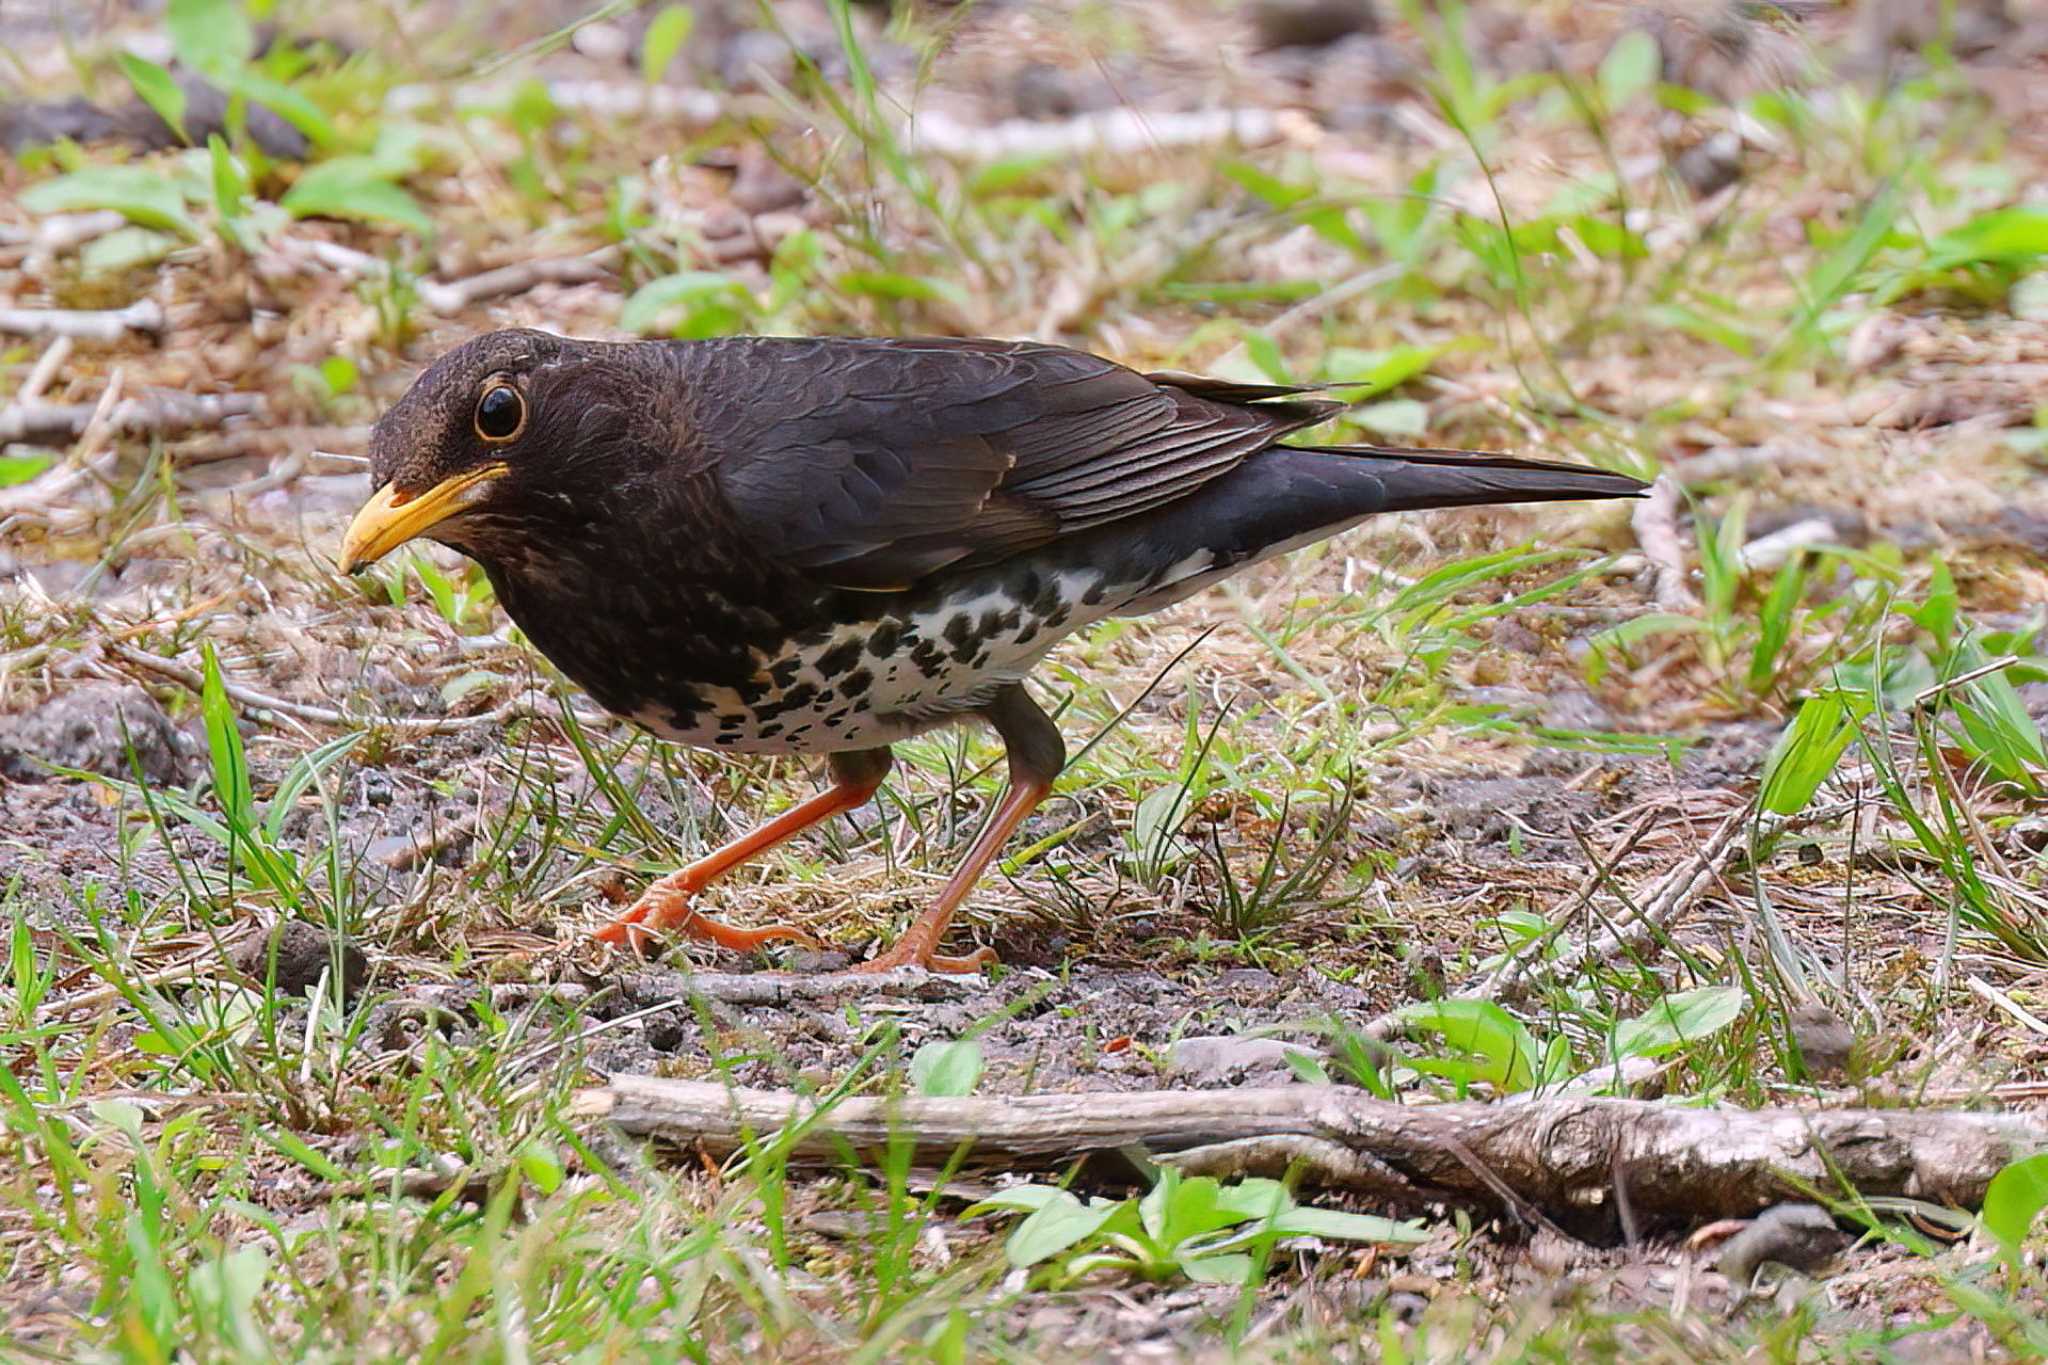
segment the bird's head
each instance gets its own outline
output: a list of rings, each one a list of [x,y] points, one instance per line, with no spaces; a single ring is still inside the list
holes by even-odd
[[[524,329],[493,332],[471,340],[435,361],[379,420],[370,435],[372,495],[345,532],[338,561],[344,574],[367,566],[412,538],[426,536],[483,558],[493,544],[551,510],[569,511],[581,457],[602,444],[625,410],[601,381],[609,369],[596,354],[606,347]]]

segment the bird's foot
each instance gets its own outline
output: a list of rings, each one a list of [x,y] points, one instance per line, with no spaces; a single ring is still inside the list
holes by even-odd
[[[992,948],[983,947],[966,956],[947,956],[936,952],[937,938],[932,935],[920,935],[914,927],[889,950],[866,962],[854,965],[847,971],[864,974],[883,973],[911,966],[938,973],[962,974],[977,973],[984,967],[999,962],[999,957]]]
[[[693,907],[694,895],[701,889],[684,871],[653,882],[630,909],[595,933],[596,940],[641,951],[664,937],[679,937],[705,941],[745,952],[777,940],[793,941],[811,947],[818,946],[816,938],[794,925],[781,924],[745,929],[706,916]]]

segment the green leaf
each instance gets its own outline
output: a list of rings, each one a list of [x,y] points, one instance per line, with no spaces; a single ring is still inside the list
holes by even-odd
[[[1535,1084],[1543,1063],[1542,1054],[1529,1030],[1496,1004],[1484,1000],[1450,999],[1410,1004],[1394,1014],[1395,1023],[1440,1036],[1447,1046],[1478,1061],[1471,1074],[1509,1092],[1527,1090]],[[1408,1064],[1418,1070],[1432,1070],[1432,1058],[1410,1058]]]
[[[189,144],[191,140],[183,123],[187,102],[185,94],[165,68],[143,58],[124,52],[117,54],[116,60],[137,94],[164,122],[182,142]]]
[[[165,20],[176,56],[182,63],[217,81],[243,67],[254,50],[255,33],[239,0],[170,0]]]
[[[91,166],[28,188],[19,195],[20,204],[33,212],[43,214],[103,209],[116,211],[140,226],[177,232],[190,240],[201,236],[197,226],[187,213],[183,196],[171,180],[161,174],[139,166]]]
[[[256,1129],[258,1135],[282,1153],[324,1180],[338,1182],[346,1180],[346,1172],[330,1158],[310,1145],[302,1138],[288,1129],[265,1124]]]
[[[1997,1172],[1989,1183],[1982,1208],[1982,1220],[2009,1258],[2017,1258],[2021,1246],[2042,1210],[2048,1207],[2048,1153],[2040,1153],[2014,1161]]]
[[[963,1210],[960,1217],[969,1219],[986,1212],[999,1211],[1034,1212],[1047,1205],[1073,1196],[1059,1187],[1035,1184],[1021,1184],[999,1190]]]
[[[1179,1266],[1189,1279],[1199,1283],[1246,1285],[1251,1284],[1256,1268],[1250,1255],[1232,1253],[1181,1258]]]
[[[1294,382],[1287,362],[1277,343],[1265,332],[1252,331],[1245,334],[1243,341],[1246,355],[1258,372],[1271,382],[1278,384],[1289,384]]]
[[[1793,613],[1805,588],[1807,555],[1801,550],[1780,569],[1759,614],[1759,630],[1751,655],[1748,677],[1749,688],[1754,692],[1762,692],[1777,674],[1779,657],[1792,636]]]
[[[1806,279],[1806,302],[1793,326],[1786,331],[1772,354],[1781,353],[1793,338],[1808,335],[1816,320],[1848,290],[1889,236],[1900,211],[1900,192],[1896,181],[1887,181],[1870,199],[1856,227],[1813,268]]]
[[[315,784],[325,771],[350,753],[361,735],[352,733],[325,743],[301,755],[287,771],[268,801],[261,832],[274,845],[282,838],[284,825],[300,796]]]
[[[325,113],[307,97],[295,89],[252,70],[239,70],[221,77],[221,84],[229,93],[266,107],[292,125],[317,147],[328,148],[338,141],[339,135]]]
[[[1326,1239],[1398,1245],[1413,1245],[1426,1241],[1431,1233],[1416,1222],[1398,1221],[1378,1216],[1298,1206],[1281,1213],[1273,1222],[1273,1231],[1286,1236],[1312,1236]]]
[[[2034,771],[2048,766],[2048,757],[2039,728],[2010,679],[2000,672],[1972,681],[1957,694],[1951,693],[1955,716],[1962,726],[1964,751],[1990,765],[1998,777],[2034,792],[2037,787]],[[1968,666],[1975,667],[1986,661],[1979,658]]]
[[[1747,1000],[1742,990],[1734,986],[1707,986],[1662,997],[1639,1017],[1623,1022],[1616,1028],[1611,1051],[1616,1060],[1631,1057],[1656,1058],[1717,1033],[1739,1018]]]
[[[1187,815],[1200,800],[1200,794],[1194,790],[1195,782],[1159,786],[1142,797],[1134,812],[1126,835],[1135,869],[1146,878],[1157,877],[1186,855],[1179,833]]]
[[[367,222],[385,222],[407,228],[426,238],[432,236],[435,228],[427,213],[407,191],[385,178],[385,172],[368,157],[340,157],[309,168],[280,200],[281,206],[295,217],[327,217]]]
[[[1959,595],[1951,574],[1942,558],[1938,557],[1934,560],[1926,598],[1920,605],[1904,609],[1903,613],[1922,627],[1933,637],[1937,649],[1944,653],[1952,649],[1959,610]]]
[[[1324,360],[1322,379],[1343,388],[1343,398],[1352,402],[1393,389],[1424,373],[1446,348],[1410,345],[1401,345],[1385,350],[1371,351],[1348,347],[1333,347]]]
[[[1031,153],[999,158],[981,166],[970,175],[965,184],[966,193],[977,198],[986,198],[1001,194],[1033,179],[1058,163],[1059,158],[1049,153]]]
[[[560,1187],[565,1177],[565,1169],[558,1154],[553,1147],[543,1142],[533,1141],[520,1150],[519,1163],[522,1172],[542,1195],[551,1195]]]
[[[80,249],[79,258],[80,271],[87,276],[109,276],[154,264],[182,246],[182,240],[174,234],[129,225],[96,238]]]
[[[1393,399],[1358,408],[1346,414],[1348,420],[1380,436],[1402,440],[1424,436],[1428,428],[1428,410],[1424,403],[1412,399]]]
[[[1264,1220],[1278,1216],[1294,1206],[1292,1198],[1282,1181],[1263,1177],[1247,1177],[1218,1190],[1215,1200],[1217,1207],[1234,1213],[1238,1220],[1253,1219]]]
[[[1659,81],[1662,68],[1662,55],[1656,38],[1638,26],[1627,30],[1612,44],[1600,63],[1597,79],[1605,107],[1610,111],[1618,110],[1637,94],[1649,89]]]
[[[238,217],[243,213],[250,186],[247,176],[229,150],[226,141],[217,133],[209,136],[208,143],[212,184],[217,212],[223,220]]]
[[[962,302],[965,296],[959,286],[948,280],[890,272],[854,271],[841,274],[834,282],[838,288],[849,293],[893,300],[949,301]]]
[[[145,1114],[139,1106],[129,1100],[96,1100],[88,1103],[88,1110],[93,1116],[121,1133],[133,1143],[139,1143],[142,1139],[141,1132]]]
[[[232,828],[245,832],[254,826],[254,800],[244,746],[238,729],[236,711],[227,695],[218,657],[211,641],[202,646],[203,671],[201,709],[210,752],[216,796]]]
[[[1012,1231],[1005,1244],[1005,1257],[1014,1267],[1027,1268],[1048,1260],[1094,1236],[1119,1214],[1132,1212],[1129,1201],[1092,1201],[1087,1204],[1066,1191],[1058,1191],[1059,1196],[1029,1215]]]
[[[1218,167],[1223,175],[1235,182],[1273,209],[1285,210],[1313,197],[1315,192],[1312,186],[1283,181],[1258,167],[1243,161],[1228,161]]]
[[[678,4],[666,7],[655,16],[644,34],[641,58],[641,70],[644,81],[651,85],[661,81],[670,65],[687,41],[694,27],[695,13],[689,6]]]
[[[1962,265],[1988,263],[2023,267],[2048,254],[2048,208],[2029,205],[1993,210],[1935,239],[1929,246],[1928,269],[1949,269]]]
[[[14,456],[0,456],[0,489],[28,482],[38,476],[56,462],[58,456],[53,453],[34,453]]]
[[[626,301],[620,316],[620,328],[643,335],[651,331],[664,314],[680,306],[688,310],[708,304],[748,299],[746,291],[738,282],[723,274],[706,271],[686,271],[653,280],[642,286]]]
[[[1821,785],[1830,775],[1856,733],[1856,726],[1840,692],[1827,691],[1805,701],[1790,726],[1782,732],[1765,761],[1760,803],[1764,810],[1781,815],[1793,815],[1804,809]]]
[[[971,1094],[984,1073],[984,1060],[978,1043],[971,1039],[927,1043],[919,1048],[912,1058],[909,1069],[910,1079],[921,1095],[932,1097],[962,1097]]]
[[[330,394],[337,396],[354,392],[360,380],[359,367],[347,356],[334,354],[321,361],[317,369]]]

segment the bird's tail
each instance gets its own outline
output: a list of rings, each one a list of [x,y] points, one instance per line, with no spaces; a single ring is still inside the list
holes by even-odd
[[[1092,569],[1106,569],[1110,581],[1134,586],[1114,611],[1133,615],[1163,607],[1245,566],[1326,537],[1381,512],[1572,499],[1604,499],[1639,495],[1647,485],[1629,476],[1582,466],[1463,451],[1374,447],[1301,447],[1282,445],[1264,450],[1183,500],[1070,540],[1067,551]]]
[[[1358,473],[1371,475],[1384,491],[1384,502],[1374,511],[1398,511],[1557,500],[1595,499],[1640,496],[1648,485],[1633,477],[1586,466],[1484,453],[1443,449],[1364,446],[1292,447],[1356,462]]]

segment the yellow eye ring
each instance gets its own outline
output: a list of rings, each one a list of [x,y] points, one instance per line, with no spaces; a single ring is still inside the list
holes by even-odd
[[[509,383],[499,380],[490,384],[479,398],[474,417],[474,428],[479,438],[489,445],[502,445],[515,441],[523,432],[527,422],[527,407],[523,396]]]

